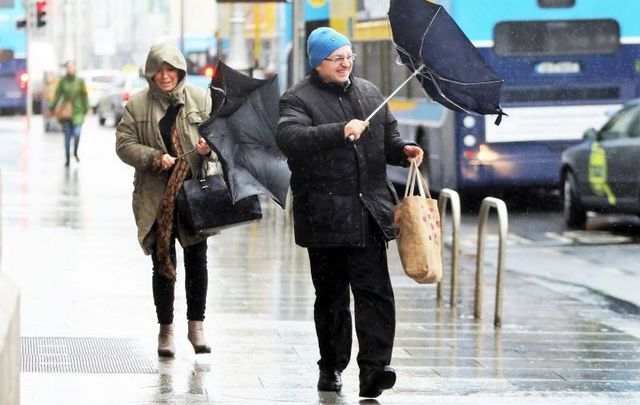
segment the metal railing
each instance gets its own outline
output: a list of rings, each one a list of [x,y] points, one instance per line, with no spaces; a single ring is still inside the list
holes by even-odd
[[[451,201],[452,233],[451,255],[450,304],[452,308],[456,306],[457,284],[458,260],[459,253],[458,246],[461,211],[460,206],[460,199],[457,192],[448,188],[444,188],[440,192],[438,200],[438,204],[440,219],[441,245],[441,256],[443,261],[445,248],[444,239],[447,206],[449,201]],[[442,300],[442,281],[437,284],[437,300],[439,304]]]
[[[508,214],[506,205],[503,200],[492,197],[486,197],[482,202],[479,215],[476,264],[475,285],[474,317],[478,320],[482,318],[481,310],[482,306],[482,280],[484,239],[485,227],[487,221],[490,208],[494,207],[497,211],[499,232],[499,241],[497,271],[494,323],[495,328],[501,326],[503,278],[506,240],[508,225]]]

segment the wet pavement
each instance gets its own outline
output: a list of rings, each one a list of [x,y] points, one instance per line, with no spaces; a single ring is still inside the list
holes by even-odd
[[[85,125],[80,150],[81,162],[64,169],[61,133],[42,134],[37,118],[28,133],[21,118],[2,118],[0,132],[0,163],[3,181],[3,232],[2,269],[21,287],[23,362],[21,393],[22,405],[61,404],[268,404],[272,403],[381,404],[545,404],[549,403],[612,404],[640,403],[640,321],[637,314],[612,311],[608,301],[580,287],[563,285],[511,272],[506,272],[502,329],[495,329],[492,324],[495,271],[486,265],[484,320],[473,320],[473,256],[463,255],[455,309],[436,300],[435,285],[418,285],[403,274],[393,242],[388,254],[396,299],[398,325],[392,364],[399,374],[396,386],[375,400],[363,401],[359,397],[356,358],[343,373],[344,387],[341,395],[317,393],[317,352],[312,310],[314,297],[305,250],[294,245],[290,221],[281,209],[265,202],[262,222],[224,231],[209,240],[209,294],[205,330],[214,351],[209,355],[195,355],[186,337],[185,300],[180,269],[176,301],[177,359],[160,361],[155,355],[157,327],[151,292],[151,264],[138,247],[130,202],[133,171],[118,160],[113,150],[113,130],[99,128],[93,118]],[[450,293],[445,279],[445,298]]]

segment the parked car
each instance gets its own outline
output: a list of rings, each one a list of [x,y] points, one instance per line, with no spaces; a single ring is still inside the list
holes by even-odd
[[[137,92],[143,89],[147,88],[148,84],[145,78],[134,74],[123,76],[122,80],[114,86],[111,90],[101,97],[96,108],[96,112],[98,119],[100,125],[104,125],[109,121],[114,127],[120,120],[124,113],[124,108],[130,97]]]
[[[123,73],[118,70],[108,69],[93,69],[91,70],[86,70],[78,72],[79,76],[84,79],[86,84],[89,102],[90,107],[95,110],[99,100],[102,96],[113,89],[118,83],[122,81]]]
[[[627,104],[607,121],[600,130],[588,129],[584,134],[582,142],[565,150],[562,155],[562,161],[560,177],[566,226],[580,230],[586,226],[587,211],[605,213],[620,213],[640,215],[640,98]]]

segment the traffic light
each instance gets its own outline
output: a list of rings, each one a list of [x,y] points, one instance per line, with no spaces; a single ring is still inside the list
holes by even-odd
[[[46,22],[45,18],[47,13],[47,1],[45,0],[38,0],[36,3],[36,26],[38,27],[42,27],[46,25]]]

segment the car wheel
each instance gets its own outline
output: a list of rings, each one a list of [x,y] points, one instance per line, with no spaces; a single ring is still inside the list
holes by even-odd
[[[104,116],[99,116],[98,121],[100,126],[104,126],[106,121],[106,118],[102,117]]]
[[[568,228],[575,229],[584,229],[586,226],[586,220],[587,218],[586,211],[582,206],[578,197],[575,177],[572,172],[568,172],[565,177],[563,188],[563,206],[565,222]]]

